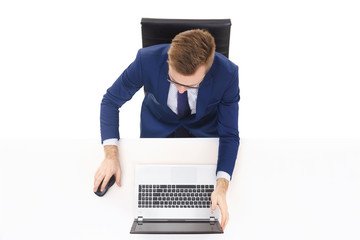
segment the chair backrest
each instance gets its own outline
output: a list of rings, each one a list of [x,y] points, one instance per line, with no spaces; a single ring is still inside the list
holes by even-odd
[[[229,54],[229,49],[230,33],[231,23],[230,19],[164,19],[146,18],[142,18],[141,22],[142,28],[142,39],[143,47],[146,47],[158,44],[171,43],[171,40],[179,33],[187,30],[196,29],[205,29],[209,31],[215,39],[216,51],[222,54],[228,58]]]

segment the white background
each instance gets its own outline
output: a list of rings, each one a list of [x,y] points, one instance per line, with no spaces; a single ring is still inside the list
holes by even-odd
[[[0,1],[0,223],[0,240],[3,234],[11,239],[49,239],[49,234],[56,234],[62,224],[71,219],[65,231],[53,239],[63,239],[67,234],[79,229],[74,225],[79,218],[72,219],[67,209],[78,208],[81,216],[90,214],[77,235],[67,236],[68,240],[104,235],[117,240],[117,235],[106,234],[107,227],[117,231],[116,223],[101,222],[91,216],[106,218],[113,206],[119,211],[118,199],[122,199],[121,190],[112,190],[112,195],[102,201],[94,198],[91,185],[94,172],[102,159],[99,122],[100,102],[106,90],[132,61],[141,45],[141,17],[168,18],[231,18],[230,60],[239,65],[240,97],[239,135],[243,141],[244,163],[237,180],[246,189],[240,199],[241,204],[230,205],[245,212],[240,221],[242,227],[249,231],[238,230],[232,217],[228,231],[243,233],[246,239],[264,239],[268,232],[260,230],[273,220],[272,216],[281,213],[270,232],[273,239],[308,239],[312,236],[316,239],[340,239],[358,239],[359,207],[358,153],[360,130],[359,124],[360,82],[360,2],[353,0],[334,1],[316,0],[290,1],[283,0],[267,1],[187,1],[66,1],[14,1]],[[140,107],[143,95],[141,90],[120,111],[120,133],[122,138],[138,138]],[[306,208],[303,217],[292,226],[303,233],[295,238],[290,228],[283,233],[282,225],[291,214],[285,211],[293,209],[293,205]],[[284,194],[283,185],[293,194],[285,208],[276,198]],[[313,156],[303,162],[301,146]],[[285,179],[296,179],[297,189]],[[335,212],[336,222],[331,222],[332,208]],[[272,192],[279,194],[264,202]],[[286,139],[270,145],[275,138]],[[299,155],[290,158],[294,148]],[[246,139],[269,139],[264,141],[250,141]],[[48,227],[46,232],[40,232],[42,226]],[[290,138],[293,144],[285,145]],[[314,194],[319,199],[312,201]],[[324,204],[323,200],[332,200]]]

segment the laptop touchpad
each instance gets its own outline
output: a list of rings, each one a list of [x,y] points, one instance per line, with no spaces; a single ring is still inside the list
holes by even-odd
[[[171,170],[172,175],[171,173],[172,182],[177,183],[195,183],[197,180],[197,169],[193,167],[173,167]]]

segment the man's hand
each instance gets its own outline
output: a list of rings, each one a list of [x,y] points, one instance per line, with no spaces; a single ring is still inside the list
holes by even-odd
[[[104,146],[105,158],[98,169],[95,174],[94,181],[94,187],[93,191],[96,192],[98,188],[101,183],[102,180],[103,182],[101,186],[101,191],[104,191],[105,187],[112,176],[114,174],[116,178],[116,182],[119,187],[121,186],[120,181],[121,171],[118,154],[118,147],[116,146],[110,145],[112,146]]]
[[[217,181],[216,188],[211,195],[211,199],[212,203],[211,210],[215,210],[217,205],[219,205],[220,210],[221,214],[221,226],[223,230],[224,231],[229,219],[229,215],[228,210],[226,199],[226,194],[228,187],[229,181],[223,178],[219,178]]]

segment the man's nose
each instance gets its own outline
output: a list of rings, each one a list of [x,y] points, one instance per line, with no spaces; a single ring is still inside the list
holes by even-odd
[[[189,89],[187,89],[187,88],[182,86],[178,86],[178,90],[180,94],[182,94]]]

